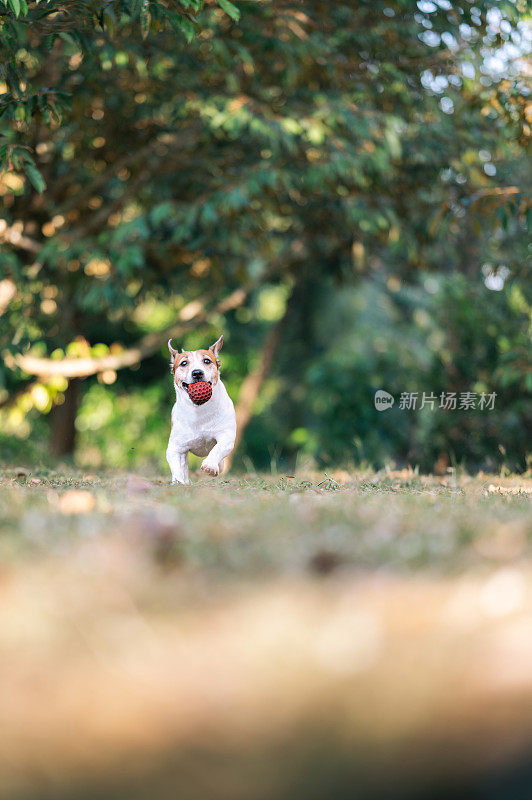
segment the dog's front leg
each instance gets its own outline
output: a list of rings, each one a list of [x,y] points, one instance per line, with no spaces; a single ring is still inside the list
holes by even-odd
[[[209,453],[202,463],[201,468],[206,474],[214,476],[219,476],[224,458],[233,450],[235,442],[235,432],[232,431],[219,437],[216,444]]]
[[[188,469],[188,451],[181,451],[171,450],[169,446],[166,455],[172,474],[172,484],[178,483],[185,484],[190,483]]]

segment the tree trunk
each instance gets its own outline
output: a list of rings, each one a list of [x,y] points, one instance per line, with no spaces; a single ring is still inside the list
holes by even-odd
[[[233,451],[225,460],[225,472],[229,469],[247,426],[252,416],[254,406],[265,379],[268,374],[280,339],[281,331],[287,316],[289,302],[288,300],[285,313],[269,332],[264,342],[256,369],[247,376],[241,386],[236,407],[237,434]]]
[[[51,412],[51,435],[50,444],[52,453],[56,456],[60,457],[72,455],[75,449],[76,435],[75,422],[79,406],[80,396],[80,379],[71,379],[64,394],[65,399],[62,404],[54,406]]]

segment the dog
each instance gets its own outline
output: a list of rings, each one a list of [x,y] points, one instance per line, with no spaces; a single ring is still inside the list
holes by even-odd
[[[190,484],[188,469],[189,452],[204,458],[200,469],[209,476],[217,476],[222,472],[224,459],[234,448],[236,433],[236,419],[234,406],[220,377],[220,362],[218,354],[223,344],[223,334],[217,341],[206,350],[184,351],[179,352],[172,347],[172,340],[167,341],[170,354],[170,367],[173,377],[176,399],[171,416],[171,429],[166,456],[172,475],[172,484]],[[205,380],[212,385],[212,396],[202,405],[195,405],[188,395],[189,384]]]

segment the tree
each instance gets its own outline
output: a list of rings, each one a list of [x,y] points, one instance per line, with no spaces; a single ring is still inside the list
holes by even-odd
[[[200,29],[196,14],[204,7],[204,0],[175,0],[169,4],[139,0],[114,2],[58,0],[38,0],[29,3],[25,0],[2,0],[5,10],[0,11],[0,35],[2,39],[2,55],[0,59],[0,75],[5,81],[5,91],[0,98],[0,115],[14,122],[12,134],[0,148],[0,167],[23,172],[37,191],[42,192],[46,186],[43,177],[37,168],[31,150],[24,141],[24,134],[31,123],[39,122],[51,127],[62,122],[67,116],[72,94],[65,88],[66,77],[71,66],[72,48],[83,56],[88,54],[105,39],[113,38],[117,28],[137,31],[145,39],[150,33],[170,28],[190,42]],[[212,0],[234,19],[239,20],[239,11],[230,0]]]
[[[296,3],[274,1],[239,3],[243,18],[238,25],[226,14],[228,3],[209,4],[198,18],[199,36],[186,47],[177,47],[161,4],[149,3],[154,30],[143,38],[135,21],[143,9],[117,5],[111,27],[103,20],[104,32],[73,24],[55,40],[50,59],[46,36],[37,42],[25,62],[27,85],[43,87],[59,62],[53,90],[72,101],[64,122],[44,125],[37,114],[24,130],[24,144],[34,149],[47,190],[38,196],[19,173],[4,178],[3,190],[8,214],[3,232],[2,271],[17,288],[6,312],[1,344],[13,360],[30,347],[37,356],[95,356],[133,341],[141,359],[139,311],[146,303],[173,301],[175,309],[244,289],[246,298],[260,279],[297,287],[298,297],[317,292],[324,278],[351,279],[382,263],[394,261],[396,272],[408,277],[422,266],[443,267],[449,249],[459,249],[463,227],[478,215],[500,226],[504,215],[522,227],[527,208],[518,188],[506,186],[484,168],[486,151],[490,159],[528,137],[527,95],[517,68],[502,79],[488,59],[504,57],[504,47],[525,48],[524,4],[426,2]],[[302,300],[291,313],[301,316]],[[18,382],[7,376],[10,390]]]

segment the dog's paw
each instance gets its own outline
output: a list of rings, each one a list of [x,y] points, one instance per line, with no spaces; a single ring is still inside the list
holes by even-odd
[[[218,464],[214,464],[210,462],[206,459],[201,466],[201,470],[206,474],[215,477],[219,475],[219,468]]]

